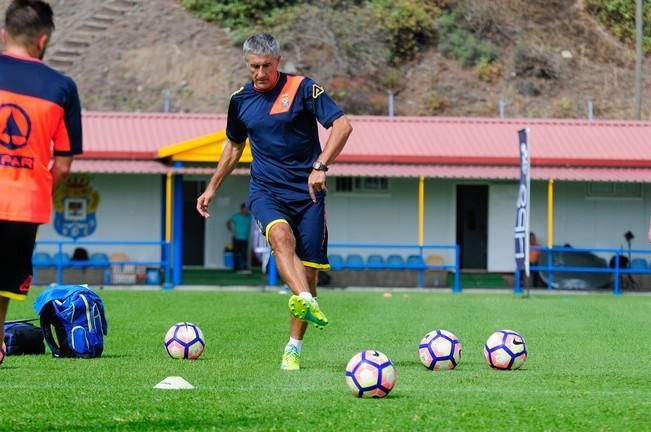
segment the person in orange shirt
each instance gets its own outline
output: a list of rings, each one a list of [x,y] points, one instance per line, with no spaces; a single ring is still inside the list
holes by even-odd
[[[81,109],[76,85],[70,78],[44,64],[42,60],[54,28],[53,13],[48,3],[40,0],[13,0],[6,10],[4,26],[0,33],[4,50],[0,55],[0,284],[0,342],[4,336],[4,324],[10,299],[25,299],[31,286],[32,274],[32,257],[38,225],[51,221],[52,193],[69,172],[74,155],[82,153]]]
[[[540,247],[540,245],[537,241],[535,233],[531,232],[530,231],[529,242],[530,249],[529,254],[529,262],[530,266],[537,266],[540,254],[540,250],[531,247]],[[532,284],[534,287],[538,287],[545,286],[540,276],[539,271],[535,270],[530,270],[530,274],[532,279]]]

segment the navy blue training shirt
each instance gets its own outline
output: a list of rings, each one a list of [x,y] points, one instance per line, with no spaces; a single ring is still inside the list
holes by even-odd
[[[302,199],[309,198],[307,181],[312,169],[312,165],[321,152],[317,121],[328,130],[334,121],[344,113],[321,87],[310,78],[280,72],[279,80],[274,88],[266,92],[256,91],[251,81],[231,96],[228,114],[226,133],[231,142],[242,143],[249,137],[253,158],[251,169],[251,191],[265,190],[290,199]]]

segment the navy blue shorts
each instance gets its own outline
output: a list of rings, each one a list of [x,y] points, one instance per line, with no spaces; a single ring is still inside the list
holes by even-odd
[[[311,199],[295,201],[281,201],[268,192],[257,191],[252,192],[247,206],[256,220],[258,226],[267,239],[270,228],[277,223],[288,223],[296,239],[296,253],[305,266],[328,271],[330,267],[327,256],[327,247],[328,237],[325,208],[325,194],[317,194],[317,202],[312,202]]]
[[[38,226],[38,224],[23,222],[17,222],[0,220],[0,296],[16,299],[25,299],[31,286],[33,268],[32,265],[32,258]]]

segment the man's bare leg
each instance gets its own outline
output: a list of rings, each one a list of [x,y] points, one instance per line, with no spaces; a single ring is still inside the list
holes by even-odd
[[[289,287],[294,295],[298,295],[303,292],[310,292],[310,288],[308,282],[305,268],[296,254],[296,241],[293,233],[290,227],[287,223],[278,223],[271,227],[269,234],[269,241],[272,247],[279,274],[282,279]]]
[[[285,370],[296,370],[300,369],[300,356],[303,340],[307,327],[307,322],[299,319],[292,315],[290,318],[290,337],[284,351],[281,364],[281,368]],[[313,297],[316,297],[316,286],[318,271],[313,268],[305,267],[305,271],[310,291]]]
[[[4,325],[8,308],[9,300],[8,298],[1,296],[0,297],[0,346],[4,338]]]

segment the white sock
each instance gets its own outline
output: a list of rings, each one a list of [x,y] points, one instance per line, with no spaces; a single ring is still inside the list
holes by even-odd
[[[298,340],[291,337],[290,337],[289,341],[285,349],[285,351],[288,351],[291,347],[295,347],[298,352],[300,353],[301,351],[303,341],[302,340]]]
[[[310,292],[302,292],[298,295],[301,297],[307,300],[309,300],[313,299],[313,297]]]

